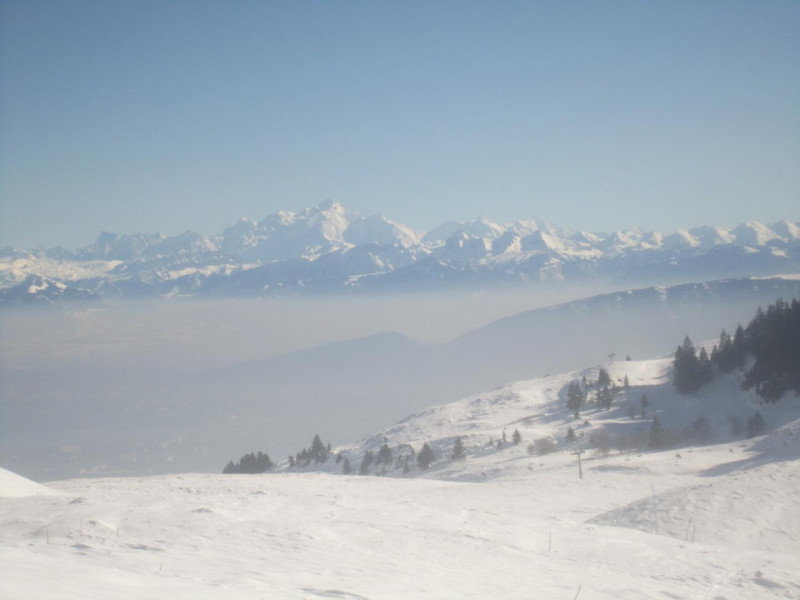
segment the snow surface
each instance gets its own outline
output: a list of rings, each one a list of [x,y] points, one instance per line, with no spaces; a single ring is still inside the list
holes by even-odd
[[[0,497],[0,561],[4,566],[0,598],[281,598],[296,599],[476,598],[686,599],[729,600],[800,597],[800,496],[800,404],[795,397],[759,408],[772,431],[746,442],[723,433],[720,422],[730,413],[752,413],[754,399],[739,389],[737,372],[720,378],[696,394],[678,397],[669,384],[669,360],[607,364],[613,382],[627,375],[632,385],[609,411],[589,407],[577,421],[564,409],[564,387],[577,376],[597,377],[598,368],[512,384],[453,403],[427,409],[362,442],[333,450],[352,457],[387,440],[389,444],[431,442],[439,455],[431,470],[390,477],[347,476],[330,472],[281,472],[258,475],[176,475],[136,478],[75,479],[48,483],[60,496]],[[642,428],[650,419],[627,415],[625,408],[645,390],[650,398],[649,414],[657,414],[667,427],[679,427],[704,412],[712,423],[718,444],[667,451],[600,454],[587,449],[589,435],[598,429]],[[530,457],[525,445],[542,435],[555,439],[562,451]],[[519,428],[524,442],[498,450],[486,437]],[[454,462],[445,457],[456,434],[466,440],[468,459]],[[562,436],[571,424],[580,434],[571,447]],[[584,449],[580,479],[575,450]],[[339,469],[332,459],[318,469]],[[15,480],[4,473],[0,483]]]
[[[46,487],[5,469],[0,468],[0,498],[11,498],[26,497],[42,495],[57,495],[58,492]]]

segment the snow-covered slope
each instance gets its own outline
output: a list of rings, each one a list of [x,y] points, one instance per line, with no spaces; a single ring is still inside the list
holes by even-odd
[[[743,439],[744,423],[758,411],[780,441],[773,453],[789,452],[792,459],[800,455],[800,398],[791,397],[774,404],[762,404],[758,397],[741,389],[742,373],[738,371],[718,376],[693,394],[683,395],[674,390],[671,379],[671,358],[642,361],[618,361],[602,366],[532,380],[516,382],[454,402],[426,409],[358,443],[334,449],[334,454],[342,453],[338,462],[332,460],[307,467],[335,472],[342,470],[343,459],[348,457],[351,467],[357,470],[366,451],[376,454],[384,443],[398,452],[390,464],[371,466],[369,473],[402,476],[409,474],[397,456],[410,454],[409,445],[417,453],[425,442],[432,447],[436,459],[430,471],[421,472],[411,460],[411,474],[426,474],[447,479],[474,478],[475,465],[451,460],[456,438],[462,439],[470,463],[480,464],[483,472],[496,470],[497,466],[527,462],[537,440],[547,439],[553,443],[553,450],[595,450],[599,446],[615,447],[626,452],[651,449],[649,434],[654,418],[658,418],[671,445],[678,448],[697,444],[701,436],[703,443],[733,442]],[[588,382],[588,402],[577,419],[567,407],[567,388],[573,382]],[[594,400],[599,389],[597,382],[601,368],[608,373],[616,393],[610,408],[601,408]],[[692,428],[702,418],[708,424],[701,432]],[[515,429],[522,436],[519,444],[512,443]],[[572,441],[568,435],[570,428],[575,436]],[[642,406],[642,395],[649,400]],[[291,470],[285,462],[282,468]]]
[[[607,364],[612,380],[627,376],[632,386],[609,412],[591,409],[575,421],[563,407],[563,387],[575,377],[596,378],[597,369],[517,383],[419,413],[361,443],[337,449],[349,457],[386,443],[406,447],[430,441],[440,455],[428,471],[380,477],[313,472],[252,475],[185,475],[50,482],[61,497],[0,498],[0,560],[4,566],[0,596],[12,598],[279,598],[296,599],[583,598],[632,600],[674,598],[745,600],[798,598],[800,591],[796,568],[800,555],[800,499],[796,493],[800,478],[800,405],[790,398],[761,409],[772,431],[750,440],[733,439],[721,431],[722,411],[746,414],[755,408],[748,396],[733,393],[736,375],[720,379],[709,389],[681,399],[669,388],[667,360]],[[638,429],[655,414],[674,427],[703,412],[714,422],[715,443],[666,451],[584,452],[579,472],[577,453],[600,428]],[[645,389],[651,399],[646,417],[628,416],[625,405]],[[531,457],[525,448],[530,439],[554,438],[558,451]],[[440,456],[450,449],[455,435],[467,440],[467,459],[451,462]],[[524,441],[499,448],[486,442],[503,434],[519,428]],[[564,444],[564,432],[570,424],[579,430],[577,442]]]
[[[69,302],[97,302],[101,299],[99,295],[91,291],[74,287],[53,279],[36,275],[30,275],[23,282],[8,288],[0,289],[0,306],[16,306],[54,305]]]
[[[800,272],[800,225],[784,220],[769,226],[750,221],[733,229],[703,226],[668,234],[635,229],[606,233],[578,232],[535,219],[500,225],[485,218],[446,223],[424,235],[379,215],[365,217],[337,202],[328,201],[299,212],[280,211],[258,222],[242,218],[218,235],[208,237],[190,231],[170,238],[159,234],[116,234],[104,232],[90,245],[75,251],[59,248],[24,251],[8,248],[0,252],[0,285],[13,285],[34,273],[71,281],[97,292],[129,296],[268,295],[473,287],[503,284],[587,282],[625,286]]]
[[[0,498],[15,498],[46,495],[57,495],[58,492],[0,467]]]

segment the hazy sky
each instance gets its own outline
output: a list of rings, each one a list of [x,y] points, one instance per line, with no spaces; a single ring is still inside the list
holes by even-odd
[[[607,231],[633,226],[670,231],[682,226],[800,217],[800,1],[641,2],[609,1],[285,1],[0,1],[0,245],[76,247],[91,242],[101,230],[217,233],[241,215],[258,220],[279,209],[298,210],[330,198],[369,214],[380,213],[419,229],[482,215],[501,222],[537,216],[571,228]]]

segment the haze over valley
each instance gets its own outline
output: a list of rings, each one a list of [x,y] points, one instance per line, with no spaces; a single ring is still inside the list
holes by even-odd
[[[789,0],[499,2],[126,0],[0,0],[0,534],[0,598],[35,600],[409,600],[797,600],[800,588],[800,2]]]

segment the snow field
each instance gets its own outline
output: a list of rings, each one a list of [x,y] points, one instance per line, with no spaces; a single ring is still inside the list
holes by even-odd
[[[0,585],[2,598],[33,598],[572,598],[581,585],[580,598],[676,598],[709,599],[797,598],[800,590],[796,567],[800,554],[800,503],[796,495],[800,473],[797,461],[749,462],[760,455],[747,444],[724,444],[680,452],[586,458],[581,481],[572,454],[562,453],[534,458],[531,471],[522,459],[499,465],[493,478],[474,483],[415,478],[348,477],[323,473],[248,475],[177,475],[146,478],[75,480],[50,483],[59,495],[0,498],[0,558],[7,569]],[[651,485],[655,488],[660,535],[652,533]],[[462,468],[486,472],[482,459],[468,459]],[[695,528],[687,541],[687,523]]]
[[[72,479],[41,486],[0,470],[0,560],[6,569],[0,584],[1,598],[285,598],[289,599],[528,598],[746,600],[800,597],[800,496],[800,405],[793,397],[772,405],[756,405],[752,396],[741,391],[738,373],[719,377],[695,394],[680,397],[670,385],[669,359],[617,362],[604,366],[616,383],[627,375],[632,387],[621,391],[610,411],[587,406],[577,420],[565,407],[567,385],[576,378],[596,379],[599,368],[514,383],[454,403],[429,408],[359,443],[332,449],[350,458],[355,473],[366,449],[429,442],[438,455],[435,464],[425,472],[390,469],[386,477],[341,475],[341,465],[330,459],[300,472],[283,467],[264,475],[176,475],[135,478]],[[702,414],[712,423],[716,444],[663,451],[597,452],[589,440],[596,431],[647,431],[656,414],[666,427],[680,429]],[[728,433],[726,423],[730,413],[745,417],[758,408],[772,431],[751,441]],[[559,452],[530,456],[526,445],[541,436],[556,440]],[[637,404],[643,392],[651,399],[646,418],[630,415],[626,405]],[[447,460],[455,438],[466,441],[467,460]],[[571,425],[580,437],[570,445],[563,436]],[[509,442],[499,451],[494,444],[505,429]],[[518,446],[509,440],[517,427],[524,438]],[[577,450],[582,450],[582,479],[578,475]]]

